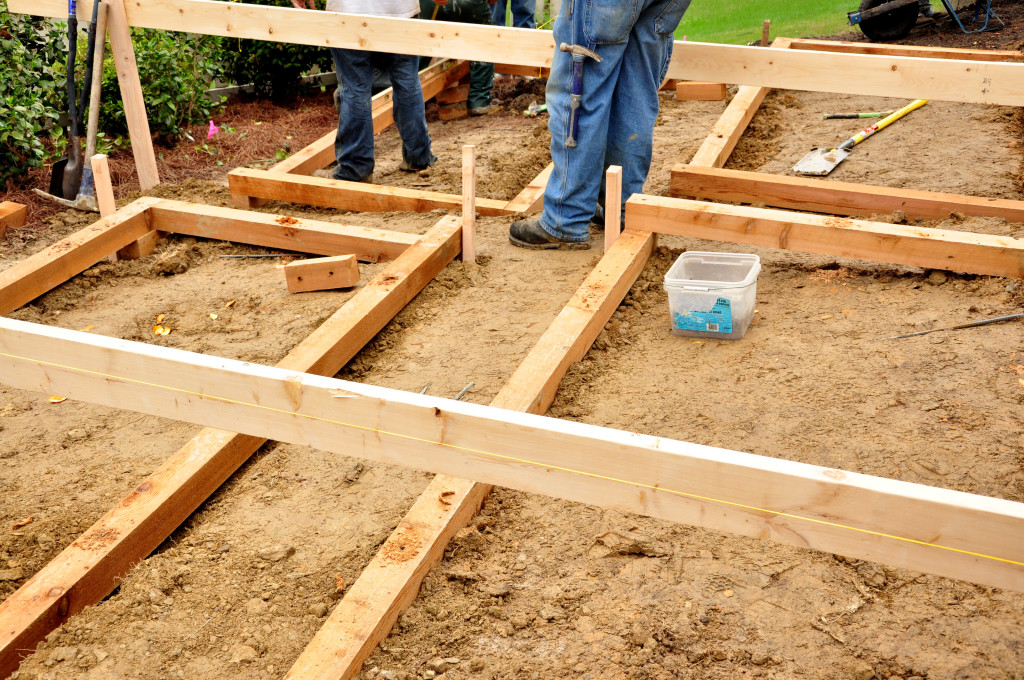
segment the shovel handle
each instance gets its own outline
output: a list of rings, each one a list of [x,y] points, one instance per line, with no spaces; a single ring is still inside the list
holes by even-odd
[[[929,102],[927,100],[917,100],[892,114],[875,124],[866,128],[849,139],[840,146],[839,149],[848,150],[910,113],[922,107]]]

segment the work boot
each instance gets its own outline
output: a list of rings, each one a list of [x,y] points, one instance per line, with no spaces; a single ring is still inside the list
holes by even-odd
[[[373,182],[373,172],[359,179],[349,179],[337,176],[332,174],[331,177],[334,179],[342,181],[349,181],[361,183],[365,183],[372,184]]]
[[[525,248],[534,249],[554,249],[583,250],[590,249],[591,245],[589,241],[579,242],[572,242],[564,241],[551,235],[541,227],[539,220],[521,220],[513,223],[510,228],[510,242],[514,245]]]
[[[594,215],[591,219],[591,224],[598,227],[603,229],[605,225],[605,214],[603,206],[600,204],[598,204]]]
[[[472,107],[468,109],[469,115],[474,116],[481,116],[489,114],[493,109],[492,105],[486,105],[479,107]]]
[[[930,0],[919,0],[919,7],[920,15],[924,17],[930,18],[934,18],[936,15],[936,13],[932,7]]]
[[[400,164],[399,169],[404,172],[416,172],[424,170],[428,168],[435,163],[439,159],[435,156],[432,156],[433,160],[427,166],[417,166],[410,163],[407,159],[403,158]]]

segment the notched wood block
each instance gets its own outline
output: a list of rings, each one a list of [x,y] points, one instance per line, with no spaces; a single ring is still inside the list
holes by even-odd
[[[355,254],[334,257],[319,258],[292,262],[284,267],[285,276],[288,288],[291,293],[296,293],[352,287],[358,283],[360,276]]]

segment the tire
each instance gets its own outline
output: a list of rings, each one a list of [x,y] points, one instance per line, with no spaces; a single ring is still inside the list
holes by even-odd
[[[877,42],[884,42],[901,39],[908,35],[916,24],[919,11],[918,3],[912,3],[888,12],[884,14],[861,22],[860,27],[862,32],[871,40]],[[862,0],[859,8],[862,12],[883,4],[889,0]]]

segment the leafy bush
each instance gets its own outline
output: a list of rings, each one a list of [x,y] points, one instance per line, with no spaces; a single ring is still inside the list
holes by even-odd
[[[243,39],[225,39],[223,53],[225,75],[238,84],[253,84],[257,96],[280,101],[294,96],[301,86],[300,76],[317,66],[323,72],[335,70],[328,49],[318,47]],[[248,4],[271,5],[291,5],[287,0],[245,0]]]
[[[43,140],[47,133],[55,136],[52,148],[59,149],[63,146],[56,105],[61,99],[61,93],[65,85],[64,67],[57,69],[53,66],[67,50],[66,27],[51,22],[33,22],[28,17],[8,14],[6,0],[0,0],[0,77],[0,158],[0,189],[5,188],[9,180],[24,174],[31,168],[41,168],[50,152]]]

